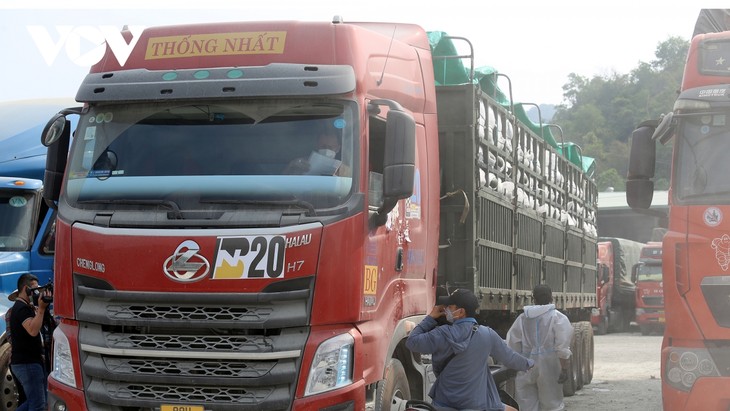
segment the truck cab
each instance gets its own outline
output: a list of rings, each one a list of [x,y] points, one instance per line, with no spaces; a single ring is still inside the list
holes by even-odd
[[[635,321],[639,327],[643,335],[648,335],[655,331],[663,331],[665,322],[664,309],[662,263],[662,247],[660,242],[651,242],[641,250],[641,261],[632,267],[632,278],[636,285],[636,314]]]
[[[635,300],[636,286],[631,276],[631,269],[639,260],[640,251],[643,243],[616,237],[600,237],[598,244],[598,262],[599,268],[598,272],[597,295],[598,301],[597,308],[592,311],[591,321],[597,334],[604,334],[608,332],[624,332],[629,330],[630,323],[634,320],[635,312]]]

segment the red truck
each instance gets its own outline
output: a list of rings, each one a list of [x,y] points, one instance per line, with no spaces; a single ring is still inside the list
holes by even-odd
[[[405,348],[406,321],[420,321],[436,302],[437,289],[468,287],[481,297],[480,322],[506,331],[538,282],[552,285],[557,306],[575,321],[573,372],[567,390],[572,392],[592,376],[592,334],[588,322],[596,291],[595,183],[583,170],[514,116],[512,108],[491,98],[474,79],[473,52],[466,57],[450,51],[451,39],[411,24],[346,23],[337,18],[330,22],[246,22],[146,28],[123,67],[109,51],[84,80],[75,99],[84,107],[66,109],[50,120],[43,138],[49,150],[44,196],[58,205],[55,313],[61,317],[54,344],[54,370],[49,380],[49,404],[52,410],[332,410],[395,409],[409,398],[424,399],[433,378],[429,357],[415,356]],[[338,134],[340,146],[318,155],[318,135],[324,130]],[[65,118],[70,113],[82,114],[66,164],[65,147],[71,139]],[[307,159],[310,171],[288,172],[292,159]]]
[[[661,355],[663,409],[667,411],[684,410],[726,410],[730,405],[730,322],[730,274],[730,219],[724,216],[730,213],[730,181],[727,177],[730,170],[727,154],[730,149],[730,61],[730,10],[703,10],[697,22],[698,31],[690,43],[679,95],[672,110],[657,121],[645,121],[632,133],[629,169],[627,180],[627,201],[632,208],[645,209],[651,206],[654,183],[656,144],[672,143],[673,155],[669,195],[669,217],[668,230],[662,240],[664,310],[666,322]]]
[[[630,323],[634,320],[636,286],[632,279],[631,270],[634,265],[639,262],[641,250],[644,244],[636,241],[614,237],[600,237],[598,244],[598,273],[597,294],[598,302],[597,307],[592,310],[591,322],[596,333],[600,335],[610,332],[624,332],[629,330]]]
[[[661,242],[648,242],[641,250],[640,262],[632,267],[632,279],[636,285],[636,310],[635,321],[643,335],[648,335],[654,332],[663,332],[665,323],[662,270],[662,247]]]

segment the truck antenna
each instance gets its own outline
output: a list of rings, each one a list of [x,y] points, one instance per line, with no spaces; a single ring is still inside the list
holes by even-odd
[[[379,86],[382,84],[383,79],[385,71],[389,57],[394,39],[395,35],[395,32],[397,28],[397,25],[394,25],[392,34],[388,50],[381,75],[379,79],[377,80],[376,85]]]

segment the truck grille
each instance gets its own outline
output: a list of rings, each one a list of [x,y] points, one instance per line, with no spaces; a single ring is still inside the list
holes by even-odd
[[[158,409],[163,404],[200,405],[211,411],[246,410],[285,410],[291,407],[301,358],[309,331],[308,322],[311,303],[312,277],[275,283],[276,288],[253,294],[177,293],[150,293],[117,291],[96,279],[76,275],[76,311],[79,322],[79,340],[83,381],[89,410],[137,411]]]
[[[658,297],[654,296],[642,296],[642,300],[645,305],[651,307],[663,307],[664,304],[663,297],[659,296]]]

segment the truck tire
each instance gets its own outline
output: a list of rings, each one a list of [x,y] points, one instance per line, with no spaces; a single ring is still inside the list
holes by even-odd
[[[575,360],[572,364],[574,369],[573,374],[575,376],[576,384],[576,391],[581,390],[584,384],[583,379],[583,364],[584,352],[583,335],[584,335],[581,323],[579,322],[573,323],[574,333],[574,337],[571,346],[572,356]]]
[[[570,347],[572,354],[568,361],[567,374],[567,378],[563,385],[563,394],[567,397],[573,396],[578,389],[577,384],[576,372],[581,369],[578,367],[579,357],[576,347],[578,337],[575,328],[575,323],[573,323],[574,331]]]
[[[569,361],[568,367],[567,369],[568,377],[562,386],[563,390],[563,394],[566,398],[574,395],[576,391],[575,380],[575,376],[573,370],[574,368],[572,364],[573,359],[571,358]]]
[[[594,359],[594,338],[592,326],[590,322],[585,321],[581,322],[583,335],[583,359],[582,363],[583,377],[583,384],[586,385],[591,383],[593,375]]]
[[[603,335],[607,334],[608,330],[608,320],[607,316],[602,316],[600,321],[596,328],[595,334],[598,335]]]
[[[17,387],[10,371],[10,358],[11,350],[10,344],[3,344],[0,348],[0,409],[10,411],[14,411],[18,405],[18,398]]]
[[[389,411],[398,409],[398,404],[402,402],[404,404],[411,399],[410,395],[409,384],[403,367],[400,361],[396,359],[390,359],[386,366],[384,378],[378,384],[376,392],[375,411]]]

